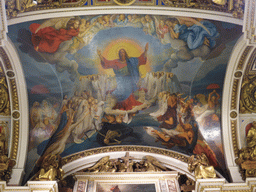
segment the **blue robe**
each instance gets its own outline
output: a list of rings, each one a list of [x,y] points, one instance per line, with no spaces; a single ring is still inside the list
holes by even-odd
[[[127,58],[125,63],[117,59],[115,60],[108,60],[104,58],[104,59],[101,63],[101,64],[104,69],[108,69],[112,68],[114,71],[116,78],[116,87],[112,94],[115,95],[118,101],[122,101],[126,99],[134,92],[138,90],[137,82],[138,83],[140,78],[139,67],[141,65],[145,65],[146,63],[146,58],[143,53],[139,58],[135,57]]]
[[[210,35],[203,27],[196,25],[196,24],[190,27],[188,27],[185,25],[176,24],[174,28],[175,33],[179,33],[179,39],[180,39],[186,42],[190,50],[191,49],[192,50],[197,48],[203,45],[205,38],[207,38],[209,40],[210,48],[213,48],[214,47],[216,43],[215,40],[219,35],[219,34],[215,25],[208,21],[202,21],[199,23],[201,23],[207,28],[210,33]]]
[[[128,98],[131,94],[137,90],[138,90],[137,84],[140,76],[138,66],[138,58],[130,58],[126,60],[127,64],[127,71],[126,69],[122,69],[114,70],[116,77],[117,86],[115,90],[113,91],[113,95],[115,95],[117,97],[118,101],[122,101]]]

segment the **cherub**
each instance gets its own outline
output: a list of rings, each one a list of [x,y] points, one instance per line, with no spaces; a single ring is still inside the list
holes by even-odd
[[[84,40],[83,39],[86,34],[96,23],[94,23],[91,25],[90,21],[86,21],[85,19],[81,19],[80,21],[79,28],[78,27],[79,31],[79,32],[77,36],[73,37],[73,43],[70,47],[70,52],[72,53],[76,50],[78,50],[82,48],[85,44]]]

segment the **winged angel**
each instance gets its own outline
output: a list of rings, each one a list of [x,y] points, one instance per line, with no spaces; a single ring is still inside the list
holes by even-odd
[[[214,167],[209,165],[209,162],[206,155],[203,153],[200,155],[193,156],[195,155],[193,155],[189,158],[188,163],[188,169],[190,172],[194,172],[196,180],[197,179],[217,178],[216,177],[216,173]]]
[[[73,17],[64,17],[62,18],[56,18],[50,19],[46,21],[41,24],[35,23],[31,24],[29,28],[32,33],[32,42],[35,50],[39,52],[46,53],[67,52],[73,53],[89,43],[93,37],[90,33],[89,37],[85,34],[89,34],[89,30],[94,26],[94,24],[90,25],[90,22],[84,19],[80,19]]]
[[[178,50],[172,54],[170,59],[165,63],[165,71],[169,71],[172,67],[173,68],[177,67],[179,61],[187,61],[191,60],[196,57],[202,57],[200,58],[206,57],[210,53],[212,48],[214,47],[216,43],[215,39],[219,36],[219,34],[215,25],[208,21],[186,17],[172,17],[166,20],[161,19],[160,17],[154,16],[155,23],[156,29],[156,33],[162,44],[168,44],[170,43],[173,49]]]
[[[142,161],[138,162],[134,162],[133,160],[127,161],[123,161],[119,159],[115,160],[109,158],[111,157],[108,156],[101,158],[96,164],[91,167],[87,169],[87,171],[92,172],[149,172],[162,171],[166,171],[167,169],[155,158],[151,156],[148,155],[144,157]]]

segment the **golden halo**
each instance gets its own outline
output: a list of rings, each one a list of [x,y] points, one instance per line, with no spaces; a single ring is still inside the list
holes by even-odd
[[[127,6],[132,4],[137,0],[114,0],[115,3],[122,6]]]
[[[119,51],[120,49],[124,49],[127,53],[127,54],[130,58],[135,57],[140,57],[141,55],[144,51],[144,47],[133,39],[121,38],[117,38],[119,39],[113,40],[107,44],[103,50],[102,55],[108,60],[114,60],[119,59]],[[145,77],[147,72],[151,71],[150,62],[149,58],[146,65],[143,65],[139,66],[139,71],[142,78],[144,78]],[[113,69],[104,69],[100,66],[99,70],[106,74],[113,76],[115,75],[113,71]]]
[[[119,51],[122,49],[124,49],[129,57],[129,48],[127,46],[121,45],[123,46],[119,46],[114,50],[112,51],[115,51],[117,58],[119,58]]]
[[[110,60],[119,59],[119,51],[120,49],[124,49],[129,57],[139,57],[143,52],[143,48],[136,42],[130,39],[117,39],[113,41],[112,41],[107,45],[103,51],[102,55],[107,59]]]

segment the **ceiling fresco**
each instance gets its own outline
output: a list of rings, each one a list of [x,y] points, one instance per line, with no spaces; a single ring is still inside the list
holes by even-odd
[[[19,54],[26,80],[30,113],[30,134],[27,173],[31,171],[35,162],[50,154],[59,154],[63,157],[85,150],[106,146],[119,145],[134,145],[158,147],[183,153],[188,155],[205,153],[212,165],[221,172],[226,168],[223,153],[223,146],[221,136],[221,105],[223,84],[227,65],[233,48],[242,31],[240,26],[227,23],[188,17],[182,17],[121,14],[119,15],[100,15],[58,18],[23,23],[10,26],[8,34]]]

